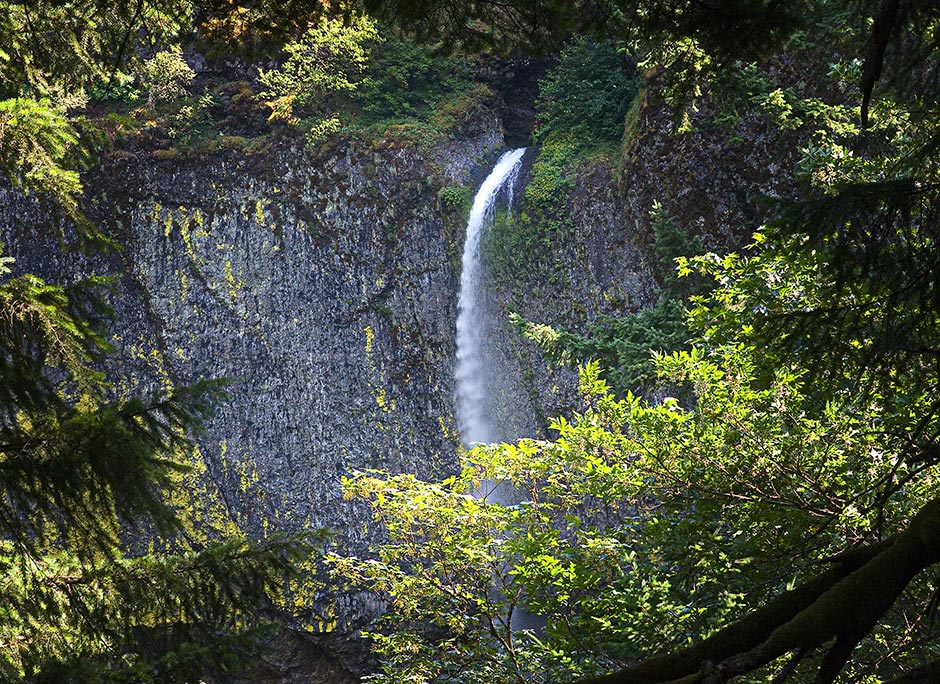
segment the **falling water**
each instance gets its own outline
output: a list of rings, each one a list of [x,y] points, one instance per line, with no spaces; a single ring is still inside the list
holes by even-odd
[[[492,222],[497,198],[504,187],[508,189],[508,202],[512,205],[512,189],[526,149],[522,148],[503,153],[475,196],[468,221],[463,255],[457,318],[456,412],[461,441],[468,447],[476,443],[497,441],[508,436],[501,434],[493,415],[489,400],[493,392],[490,374],[493,364],[487,353],[481,241],[482,235]],[[506,483],[484,480],[474,495],[504,505],[511,505],[517,502],[514,492]],[[536,629],[545,625],[542,620],[529,614],[524,606],[516,605],[512,614],[513,629]]]
[[[481,236],[492,222],[496,200],[502,188],[508,186],[511,200],[512,187],[518,172],[525,148],[504,152],[475,196],[468,221],[462,262],[456,331],[457,362],[456,367],[456,413],[460,437],[465,446],[502,439],[488,405],[488,398],[491,394],[489,367],[485,349],[486,333],[483,298]]]

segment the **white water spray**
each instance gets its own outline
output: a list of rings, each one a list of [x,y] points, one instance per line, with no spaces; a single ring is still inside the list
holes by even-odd
[[[508,189],[508,204],[512,206],[512,190],[525,152],[524,148],[506,152],[501,156],[475,196],[468,221],[463,254],[456,328],[457,363],[456,368],[456,413],[460,436],[465,448],[478,443],[490,443],[504,439],[508,436],[501,433],[492,412],[492,360],[488,358],[481,246],[482,235],[492,223],[497,198],[504,187]],[[512,505],[518,501],[508,483],[484,480],[473,495],[489,501],[506,505]],[[536,629],[544,625],[541,620],[530,615],[522,605],[516,605],[512,615],[513,629]]]
[[[475,195],[468,221],[462,260],[456,329],[457,362],[456,367],[456,416],[461,439],[465,446],[483,442],[492,442],[502,439],[488,405],[488,399],[492,391],[489,385],[489,366],[485,352],[486,326],[483,318],[484,310],[481,244],[482,235],[492,222],[496,200],[502,188],[508,185],[510,197],[525,149],[506,151],[500,158]]]

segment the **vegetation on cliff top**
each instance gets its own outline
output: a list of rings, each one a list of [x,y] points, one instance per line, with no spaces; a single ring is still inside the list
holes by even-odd
[[[210,153],[219,149],[259,150],[277,140],[302,138],[312,150],[334,137],[355,137],[373,141],[394,137],[413,142],[434,143],[455,134],[491,95],[485,87],[473,81],[470,61],[448,58],[360,14],[345,18],[324,16],[286,45],[276,58],[240,69],[213,62],[196,74],[189,65],[179,45],[170,45],[106,78],[98,77],[88,89],[97,94],[92,120],[118,145],[154,150],[158,157]]]
[[[499,213],[492,230],[486,238],[486,252],[494,276],[508,281],[522,280],[516,290],[523,289],[532,282],[551,278],[552,248],[555,243],[568,237],[574,223],[569,205],[579,172],[586,164],[614,158],[621,143],[625,118],[637,94],[638,86],[634,60],[627,54],[625,45],[613,39],[596,40],[588,36],[577,36],[568,41],[551,62],[546,74],[539,82],[539,95],[536,102],[536,126],[533,137],[539,151],[527,178],[523,195],[514,211]]]

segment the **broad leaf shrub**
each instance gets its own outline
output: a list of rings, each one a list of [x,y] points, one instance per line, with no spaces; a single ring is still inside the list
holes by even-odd
[[[671,398],[654,405],[631,394],[617,400],[594,364],[582,369],[583,412],[552,424],[554,439],[478,447],[464,456],[462,473],[439,483],[423,482],[410,475],[359,472],[345,481],[347,496],[367,500],[389,537],[372,558],[331,556],[339,582],[373,591],[386,600],[389,609],[370,633],[384,669],[373,681],[475,682],[494,681],[550,681],[602,671],[703,637],[774,594],[816,572],[816,561],[863,537],[873,523],[873,491],[892,466],[890,459],[871,459],[884,448],[876,430],[877,408],[846,393],[821,406],[806,394],[799,369],[780,367],[764,382],[756,379],[754,350],[741,344],[704,351],[699,348],[654,358],[661,380],[690,389],[696,400],[690,408]],[[514,493],[512,505],[488,500],[479,493],[488,481],[506,483]]]
[[[381,40],[374,22],[366,17],[357,17],[349,23],[336,19],[323,20],[308,30],[299,41],[288,43],[285,47],[286,60],[279,68],[259,71],[259,79],[265,89],[261,94],[272,111],[270,120],[300,127],[307,135],[311,143],[317,142],[338,129],[340,125],[338,96],[353,92],[361,85],[372,47]]]
[[[148,94],[148,104],[152,107],[168,104],[189,96],[188,88],[195,77],[195,73],[182,56],[182,49],[176,44],[167,49],[157,53],[142,65],[140,76],[142,83]]]
[[[429,47],[395,35],[384,36],[381,49],[373,52],[365,68],[362,82],[355,95],[355,100],[360,110],[357,116],[357,124],[364,126],[413,120],[424,121],[437,109],[460,94],[471,90],[472,84],[467,63],[434,55]]]

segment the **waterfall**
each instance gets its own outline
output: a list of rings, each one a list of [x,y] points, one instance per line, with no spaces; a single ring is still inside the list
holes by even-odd
[[[456,329],[457,362],[455,375],[456,385],[456,414],[459,432],[463,444],[468,447],[475,443],[492,442],[502,439],[488,403],[492,391],[486,348],[486,330],[481,243],[482,235],[492,222],[497,198],[503,188],[508,186],[510,204],[512,189],[525,149],[505,151],[475,195],[468,221],[462,260]]]
[[[502,189],[507,188],[508,204],[512,206],[512,190],[526,149],[522,148],[505,152],[500,158],[475,195],[468,221],[462,260],[456,331],[457,360],[456,369],[456,412],[460,438],[466,448],[478,443],[489,443],[508,438],[501,431],[493,415],[490,400],[493,393],[492,360],[488,357],[486,312],[483,282],[483,266],[481,248],[482,235],[492,223],[497,199]],[[519,500],[508,483],[484,480],[474,496],[505,505],[512,505]],[[516,605],[512,612],[513,630],[544,628],[544,621],[529,614],[523,605]]]

